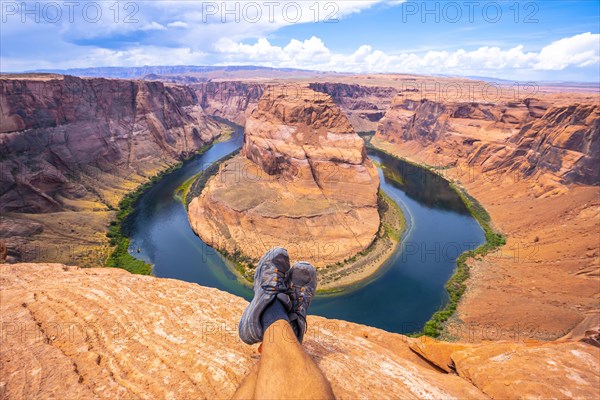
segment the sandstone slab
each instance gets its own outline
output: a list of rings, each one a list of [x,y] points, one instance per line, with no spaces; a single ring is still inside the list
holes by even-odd
[[[231,294],[185,282],[135,275],[116,269],[83,269],[56,264],[16,264],[2,266],[0,273],[2,331],[0,361],[0,396],[4,399],[40,398],[163,398],[182,399],[199,398],[230,399],[239,384],[259,358],[256,346],[244,345],[237,336],[238,320],[247,302]],[[482,392],[460,377],[439,372],[409,350],[406,337],[348,322],[309,317],[310,329],[305,340],[306,349],[332,383],[336,396],[341,399],[370,398],[444,399],[487,398]]]

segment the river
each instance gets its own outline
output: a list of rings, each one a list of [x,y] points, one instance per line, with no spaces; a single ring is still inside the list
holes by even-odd
[[[460,198],[441,177],[424,169],[407,163],[375,150],[369,150],[369,156],[392,172],[396,179],[387,179],[380,168],[381,187],[403,210],[408,225],[401,246],[372,279],[340,294],[316,297],[308,311],[313,314],[360,323],[399,333],[410,333],[420,330],[433,313],[446,304],[447,294],[444,286],[454,271],[458,254],[474,248],[485,242],[483,230],[471,216]],[[177,279],[219,289],[251,299],[252,291],[240,283],[229,269],[221,255],[198,238],[191,229],[184,206],[175,195],[178,187],[185,181],[224,156],[240,148],[243,137],[243,128],[237,128],[230,140],[214,144],[208,151],[185,163],[183,167],[165,176],[142,196],[128,220],[132,255],[154,265],[154,276]]]

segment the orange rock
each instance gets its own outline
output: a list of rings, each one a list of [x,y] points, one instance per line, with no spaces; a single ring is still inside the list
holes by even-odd
[[[286,247],[294,260],[304,259],[320,267],[342,261],[362,251],[372,243],[379,228],[377,201],[379,178],[376,168],[367,157],[364,142],[353,130],[348,121],[327,95],[306,89],[292,94],[275,96],[268,90],[246,120],[246,134],[242,154],[223,164],[218,174],[208,182],[200,197],[193,200],[189,207],[189,217],[193,230],[209,245],[233,253],[237,251],[256,260],[269,248],[275,245]]]
[[[0,342],[0,394],[3,399],[52,398],[229,398],[259,358],[257,347],[244,345],[237,336],[237,323],[247,302],[239,297],[214,289],[175,280],[133,275],[121,269],[68,267],[60,264],[14,264],[2,266],[0,277],[0,315],[2,319]],[[490,343],[478,346],[416,339],[353,323],[310,316],[304,347],[330,380],[337,398],[467,399],[558,398],[599,398],[599,369],[600,349],[580,342],[554,342],[532,347],[514,343]],[[450,353],[459,375],[442,372],[419,357],[408,347],[411,342],[434,359]]]
[[[82,269],[55,264],[15,264],[2,266],[0,277],[0,314],[2,318],[0,365],[0,396],[6,400],[29,398],[107,398],[187,399],[204,398],[229,398],[259,358],[256,346],[244,345],[237,336],[237,324],[247,302],[231,294],[185,282],[130,274],[120,269]],[[351,323],[310,316],[304,346],[331,382],[337,399],[373,398],[440,399],[458,398],[481,399],[488,397],[461,377],[442,373],[423,362],[407,348],[406,337]]]
[[[451,356],[454,352],[467,348],[465,344],[442,342],[426,336],[423,336],[411,341],[409,347],[412,350],[428,361],[432,363],[448,373],[455,371],[454,365]]]
[[[538,346],[529,347],[513,343],[500,343],[468,348],[452,353],[451,357],[455,364],[458,374],[468,380],[492,398],[503,399],[526,398],[598,398],[600,394],[600,348],[582,343],[568,342],[566,343],[549,343]]]

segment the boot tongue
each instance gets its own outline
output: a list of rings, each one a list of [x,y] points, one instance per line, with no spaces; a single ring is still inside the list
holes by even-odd
[[[290,298],[287,294],[283,293],[278,293],[276,298],[282,303],[287,312],[291,311],[292,307],[292,303]]]

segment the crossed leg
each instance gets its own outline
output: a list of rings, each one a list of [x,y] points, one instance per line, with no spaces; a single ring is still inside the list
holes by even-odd
[[[262,347],[262,358],[253,368],[250,373],[244,380],[234,395],[233,399],[245,400],[256,399],[334,399],[333,392],[329,383],[318,367],[301,346],[288,322],[284,320],[279,320],[271,325],[265,332]]]

